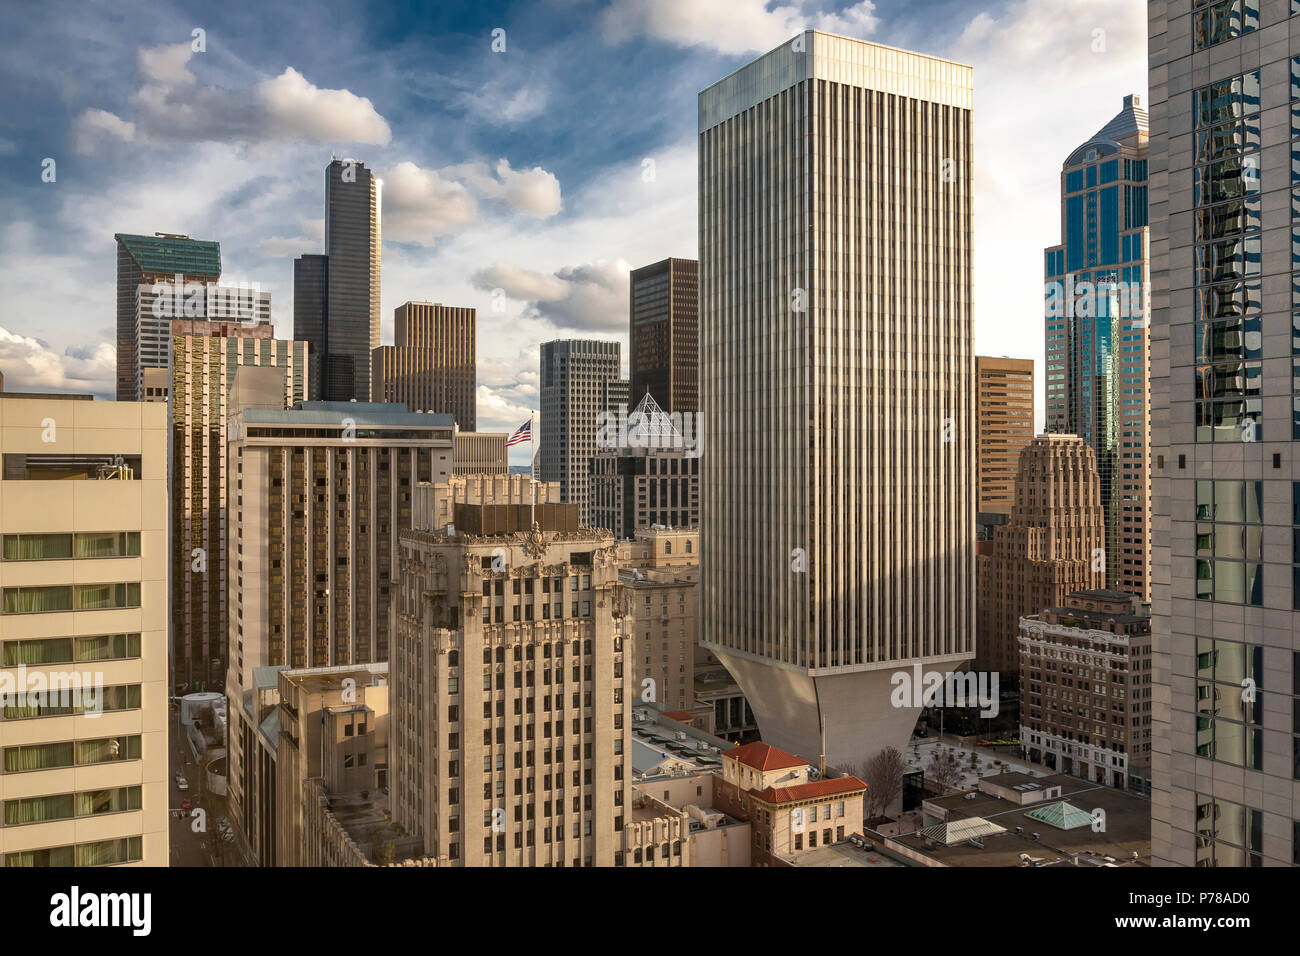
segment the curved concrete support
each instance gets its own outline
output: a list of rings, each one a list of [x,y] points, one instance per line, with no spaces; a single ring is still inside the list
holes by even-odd
[[[911,676],[914,660],[874,670],[815,676],[728,653],[717,646],[711,648],[740,686],[756,718],[763,741],[816,764],[821,748],[821,718],[826,717],[827,764],[840,767],[862,764],[888,745],[904,751],[922,709],[918,706],[896,707],[891,699],[893,674],[903,670]],[[921,660],[922,670],[934,670],[946,675],[970,657]]]

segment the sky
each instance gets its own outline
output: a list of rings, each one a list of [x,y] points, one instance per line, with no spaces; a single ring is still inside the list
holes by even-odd
[[[54,2],[7,6],[0,32],[0,86],[6,93],[0,133],[0,364],[8,389],[88,391],[111,399],[114,375],[116,233],[176,232],[221,243],[224,282],[253,282],[270,293],[277,336],[292,337],[292,259],[323,250],[324,168],[333,156],[361,160],[383,179],[382,342],[392,343],[392,310],[409,299],[478,308],[478,430],[513,430],[538,406],[538,345],[556,338],[618,339],[627,365],[627,271],[666,257],[695,258],[697,92],[809,27],[966,62],[975,70],[974,316],[976,353],[1036,359],[1039,428],[1042,424],[1042,249],[1060,241],[1059,176],[1063,159],[1120,110],[1125,93],[1146,94],[1145,5],[1137,0],[614,0],[404,3],[141,2],[137,0]],[[513,463],[527,463],[527,445],[515,447]]]

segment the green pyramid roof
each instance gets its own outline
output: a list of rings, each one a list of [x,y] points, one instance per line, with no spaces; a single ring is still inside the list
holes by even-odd
[[[1060,801],[1026,812],[1027,816],[1045,823],[1059,829],[1066,830],[1091,825],[1093,819],[1092,815],[1064,801]]]

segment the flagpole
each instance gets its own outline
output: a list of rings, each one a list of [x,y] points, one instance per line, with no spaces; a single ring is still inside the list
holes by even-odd
[[[529,430],[530,452],[530,532],[535,525],[535,510],[536,498],[535,469],[534,428],[535,410],[530,410]]]

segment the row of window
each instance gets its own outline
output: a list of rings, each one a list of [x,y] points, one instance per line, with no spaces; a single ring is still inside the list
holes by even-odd
[[[66,846],[9,853],[5,855],[5,867],[83,867],[112,865],[142,861],[142,837],[135,836]]]
[[[44,613],[79,610],[96,610],[126,608],[137,608],[141,606],[141,585],[137,582],[9,587],[3,589],[3,601],[0,605],[0,614]]]
[[[13,720],[63,716],[74,716],[141,708],[141,688],[140,684],[107,686],[102,688],[75,688],[70,691],[53,691],[37,693],[19,693],[7,698],[2,711],[4,720]]]
[[[37,639],[10,640],[3,643],[3,666],[9,667],[91,662],[139,658],[141,653],[141,633],[124,633],[120,634]]]
[[[140,810],[142,806],[141,787],[137,785],[80,792],[6,800],[3,805],[3,825],[7,827],[20,826],[52,821]]]
[[[4,534],[0,554],[5,561],[115,558],[140,556],[140,532],[79,532],[73,533],[23,534]]]
[[[3,772],[9,774],[99,764],[109,762],[141,759],[141,738],[139,734],[95,739],[12,746],[3,749]]]

